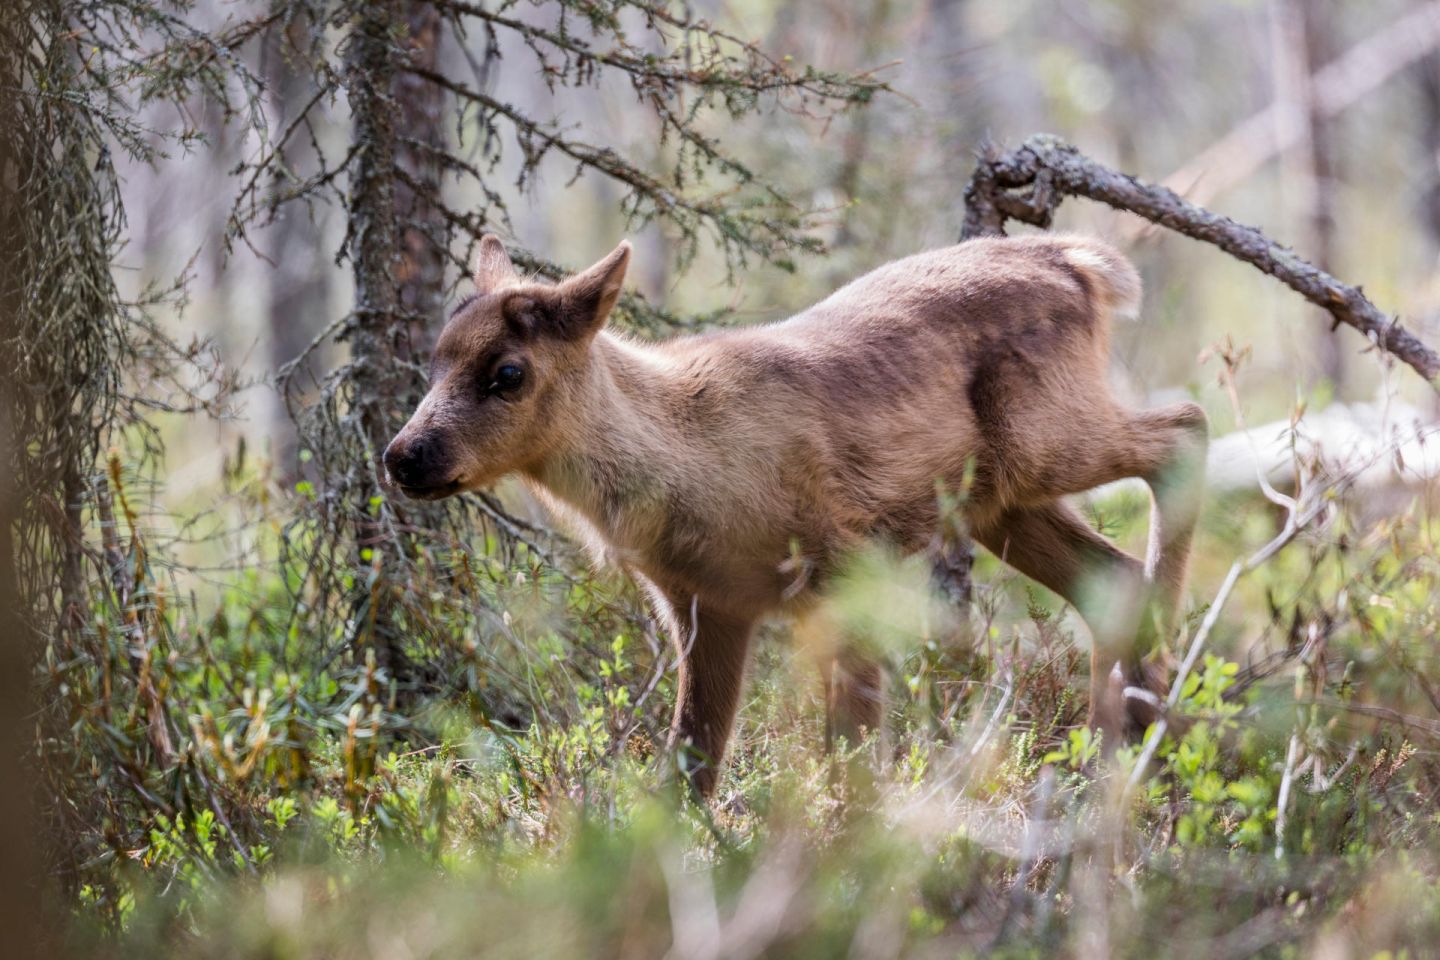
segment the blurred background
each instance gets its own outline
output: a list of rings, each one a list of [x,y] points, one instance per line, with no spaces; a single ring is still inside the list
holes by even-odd
[[[807,2],[694,4],[694,11],[779,56],[830,70],[868,74],[890,85],[867,109],[817,117],[768,110],[746,118],[709,117],[705,130],[806,209],[827,254],[796,259],[793,271],[755,262],[729,277],[722,258],[705,244],[685,271],[667,223],[627,224],[614,183],[553,152],[518,186],[521,151],[508,150],[482,184],[463,176],[447,186],[456,208],[484,209],[487,190],[500,194],[511,212],[504,239],[574,269],[593,261],[626,235],[639,244],[630,280],[648,299],[682,316],[723,310],[727,324],[781,319],[880,263],[957,240],[963,212],[963,189],[982,143],[1013,146],[1034,132],[1055,132],[1101,162],[1156,182],[1264,232],[1369,294],[1423,336],[1435,330],[1437,232],[1440,228],[1440,68],[1412,29],[1392,29],[1416,3],[1234,0],[1157,5],[1119,0],[1031,3],[1022,0],[844,3]],[[348,271],[335,263],[346,225],[336,211],[290,208],[254,248],[224,249],[236,187],[228,172],[258,148],[254,137],[235,136],[216,115],[210,148],[124,171],[129,226],[124,265],[135,283],[173,278],[199,249],[188,309],[174,320],[177,332],[216,340],[223,358],[256,385],[244,395],[244,418],[218,432],[198,431],[171,446],[171,468],[201,483],[215,483],[213,448],[247,432],[257,450],[280,444],[293,428],[267,381],[353,299]],[[1138,403],[1153,403],[1177,391],[1199,396],[1222,433],[1233,418],[1197,355],[1227,334],[1254,351],[1244,377],[1247,414],[1259,423],[1287,415],[1295,399],[1373,401],[1380,387],[1378,369],[1349,330],[1332,336],[1326,317],[1259,273],[1215,251],[1080,200],[1064,204],[1058,228],[1097,233],[1125,247],[1141,266],[1147,289],[1143,319],[1117,335],[1117,376]],[[627,84],[608,78],[589,88],[553,88],[520,35],[501,31],[485,89],[537,119],[557,121],[641,163],[663,168],[669,148]],[[478,35],[468,52],[446,38],[439,55],[458,61],[483,49]],[[278,83],[265,106],[284,124],[286,88]],[[543,25],[544,5],[515,14]],[[473,118],[446,118],[461,139]],[[337,109],[325,135],[344,141]],[[451,264],[446,279],[462,294],[461,270]]]

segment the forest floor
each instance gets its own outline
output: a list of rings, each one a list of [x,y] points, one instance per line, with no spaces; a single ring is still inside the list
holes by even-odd
[[[408,584],[429,609],[428,630],[407,646],[404,683],[341,635],[314,636],[294,598],[304,595],[303,528],[284,523],[255,478],[234,494],[270,522],[246,525],[247,572],[216,575],[189,596],[159,571],[128,594],[128,632],[99,625],[90,642],[114,647],[104,670],[56,664],[69,721],[55,754],[74,765],[51,773],[65,790],[79,907],[69,941],[78,954],[208,957],[716,957],[1075,956],[1424,955],[1440,923],[1440,846],[1436,812],[1440,614],[1434,523],[1418,504],[1403,516],[1371,518],[1337,495],[1276,553],[1241,576],[1216,617],[1205,617],[1230,568],[1284,533],[1283,515],[1262,501],[1231,496],[1206,507],[1192,575],[1192,609],[1171,654],[1177,665],[1204,631],[1172,709],[1175,724],[1105,759],[1085,721],[1085,631],[1056,600],[983,555],[977,568],[977,603],[968,629],[927,598],[924,568],[877,554],[858,561],[838,606],[887,653],[890,707],[884,736],[826,755],[818,679],[780,626],[761,637],[723,780],[711,804],[694,803],[677,784],[661,751],[672,695],[669,656],[625,582],[489,539],[453,553],[445,595]],[[1089,507],[1096,524],[1131,545],[1143,534],[1147,501],[1122,489]],[[142,550],[141,521],[111,545],[134,559]],[[141,630],[149,652],[122,642]]]

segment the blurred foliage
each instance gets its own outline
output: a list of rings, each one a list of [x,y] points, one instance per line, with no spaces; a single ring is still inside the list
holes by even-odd
[[[105,808],[88,838],[71,950],[135,956],[639,956],[1030,955],[1205,956],[1385,948],[1420,955],[1435,932],[1436,752],[1440,723],[1424,718],[1438,674],[1440,565],[1427,545],[1440,527],[1420,513],[1375,522],[1344,500],[1245,583],[1245,606],[1226,617],[1179,694],[1169,733],[1130,790],[1138,745],[1105,762],[1083,722],[1082,661],[1068,616],[986,558],[980,568],[982,625],[966,643],[928,627],[903,598],[916,589],[909,567],[867,557],[840,603],[859,610],[891,665],[889,736],[838,756],[823,756],[819,695],[801,654],[763,643],[728,769],[712,807],[687,802],[656,753],[670,694],[662,647],[643,624],[604,618],[613,584],[568,575],[522,550],[507,566],[478,541],[452,558],[499,619],[483,627],[459,621],[429,640],[437,692],[399,711],[392,681],[372,663],[348,663],[293,622],[298,569],[275,563],[275,535],[288,508],[252,473],[231,494],[268,534],[257,565],[204,610],[177,596],[146,559],[145,530],[122,506],[118,550],[132,585],[122,624],[96,623],[96,655],[67,665],[62,689],[74,757],[91,759],[87,799]],[[1206,540],[1246,548],[1275,535],[1273,520],[1236,535],[1223,515],[1207,523]],[[1122,537],[1144,520],[1120,496],[1099,505]],[[114,501],[125,504],[125,470],[111,471]]]

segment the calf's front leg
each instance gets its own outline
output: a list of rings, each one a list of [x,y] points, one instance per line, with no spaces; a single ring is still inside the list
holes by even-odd
[[[677,652],[677,688],[674,714],[668,746],[680,769],[700,795],[709,796],[714,790],[740,698],[750,642],[755,624],[754,619],[721,611],[694,598],[666,597],[668,628]]]

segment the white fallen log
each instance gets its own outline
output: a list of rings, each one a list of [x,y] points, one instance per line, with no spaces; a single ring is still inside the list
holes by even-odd
[[[1372,516],[1404,510],[1416,496],[1435,497],[1440,491],[1440,422],[1415,406],[1396,402],[1339,404],[1305,414],[1296,424],[1280,420],[1213,438],[1207,462],[1207,487],[1212,496],[1252,491],[1261,495],[1260,477],[1281,493],[1295,493],[1298,477],[1335,478],[1351,474],[1350,497]],[[1091,495],[1099,499],[1119,490],[1143,491],[1143,484],[1136,479],[1100,487]]]

